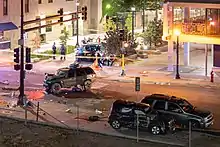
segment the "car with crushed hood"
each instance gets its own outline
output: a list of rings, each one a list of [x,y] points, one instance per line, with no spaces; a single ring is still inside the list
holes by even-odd
[[[45,89],[46,92],[49,93],[58,94],[61,90],[63,88],[67,88],[76,87],[80,86],[84,91],[89,91],[91,88],[91,86],[94,81],[96,77],[96,73],[94,71],[91,67],[77,67],[69,66],[71,67],[59,68],[55,74],[45,73],[45,77],[43,85]]]

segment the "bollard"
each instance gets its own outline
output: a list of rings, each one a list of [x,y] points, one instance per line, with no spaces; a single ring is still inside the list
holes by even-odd
[[[214,72],[212,70],[211,73],[209,74],[211,74],[210,78],[210,82],[212,82],[213,84],[214,80]]]
[[[122,71],[121,72],[121,76],[125,76],[126,75],[125,72],[125,65],[124,54],[122,54],[122,60],[121,58],[122,61],[121,62],[122,66],[121,64]]]
[[[39,101],[37,104],[37,111],[36,120],[38,123],[39,113]]]

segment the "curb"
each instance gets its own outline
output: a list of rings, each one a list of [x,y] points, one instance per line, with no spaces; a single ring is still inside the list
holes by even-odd
[[[91,130],[79,128],[78,131],[85,132],[93,133],[107,136],[117,137],[127,139],[136,140],[136,137],[129,136],[117,134],[111,133],[96,132]],[[68,130],[77,131],[77,128],[70,127],[58,125],[58,124],[49,123],[41,122],[37,122],[33,120],[27,120],[28,123],[32,123],[33,124],[46,126],[50,127],[63,129]],[[149,142],[163,144],[171,145],[176,146],[180,146],[184,147],[185,145],[186,144],[181,144],[169,142],[162,141],[151,139],[139,138],[139,141]],[[18,121],[23,122],[26,120],[19,118],[4,116],[0,115],[0,118],[8,119]]]

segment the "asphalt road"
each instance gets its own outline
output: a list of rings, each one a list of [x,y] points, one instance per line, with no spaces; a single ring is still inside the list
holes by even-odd
[[[123,99],[136,100],[140,101],[145,95],[155,93],[159,93],[173,95],[180,97],[185,98],[190,102],[199,108],[206,109],[214,113],[215,120],[214,124],[212,128],[220,130],[220,113],[219,109],[220,103],[220,93],[219,89],[212,88],[206,87],[198,87],[200,86],[193,87],[190,85],[183,86],[161,85],[141,84],[141,91],[137,94],[134,90],[134,83],[123,83],[114,81],[110,81],[99,79],[93,85],[95,91],[100,95],[105,96],[105,99],[101,100],[99,106],[96,102],[95,108],[105,109],[107,110],[110,108],[111,104],[114,99]],[[42,84],[44,76],[43,73],[38,74],[32,73],[27,73],[25,83],[26,88],[29,88],[34,90],[39,89],[43,89]],[[8,80],[10,85],[4,85],[7,86],[14,85],[12,86],[18,85],[19,74],[18,72],[14,72],[7,68],[1,71],[0,78],[0,82],[5,81],[3,80]],[[64,96],[71,98],[75,96],[73,94],[69,93]],[[86,96],[87,99],[94,96],[90,94]],[[78,94],[82,99],[85,95],[83,94]],[[103,104],[105,108],[101,108]],[[86,102],[90,104],[90,101]],[[91,104],[90,107],[94,107]],[[76,101],[78,100],[73,100]]]
[[[141,91],[138,93],[134,91],[134,83],[123,83],[108,81],[103,82],[108,85],[105,86],[98,90],[101,94],[110,97],[121,99],[127,99],[137,101],[135,100],[140,101],[143,97],[149,94],[158,93],[172,95],[184,98],[188,100],[191,103],[199,108],[206,109],[214,113],[215,121],[213,126],[211,127],[214,129],[220,129],[220,113],[219,109],[220,103],[220,93],[219,89],[200,87],[188,85],[184,86],[161,85],[157,85],[141,84]],[[100,79],[99,83],[103,83]]]

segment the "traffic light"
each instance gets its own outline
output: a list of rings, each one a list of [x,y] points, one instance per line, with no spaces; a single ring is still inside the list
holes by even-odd
[[[87,6],[83,6],[85,7],[82,7],[82,20],[86,21],[87,19]]]
[[[29,63],[25,64],[25,69],[27,70],[31,70],[33,67],[33,65]]]
[[[62,16],[63,14],[63,8],[60,8],[60,10],[58,10],[59,15]],[[60,20],[57,21],[60,22],[60,25],[64,24],[62,23],[63,21],[63,17],[60,17]]]
[[[125,32],[122,28],[120,31],[119,29],[119,37],[121,41],[124,41],[125,38],[124,37]]]
[[[31,48],[28,48],[27,46],[26,51],[26,63],[31,63]]]
[[[19,48],[15,48],[14,51],[14,62],[18,64],[19,62]]]
[[[28,48],[27,46],[26,51],[26,57],[25,55],[26,59],[25,69],[27,70],[31,70],[33,67],[33,65],[29,63],[31,63],[31,48]]]

